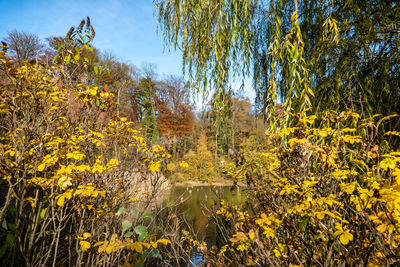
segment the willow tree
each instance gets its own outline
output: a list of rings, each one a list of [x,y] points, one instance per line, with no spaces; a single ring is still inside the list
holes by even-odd
[[[400,111],[400,78],[399,74],[400,58],[399,28],[400,24],[400,7],[397,1],[361,0],[333,1],[316,1],[304,0],[298,2],[299,25],[304,43],[304,58],[309,75],[309,85],[316,96],[310,99],[315,111],[329,108],[338,110],[345,109],[355,109],[369,116],[375,113],[387,114]],[[261,18],[258,22],[258,36],[254,58],[254,76],[260,97],[263,102],[268,98],[268,93],[264,90],[266,82],[271,75],[271,67],[274,63],[273,53],[270,46],[280,29],[282,36],[286,36],[289,31],[290,13],[295,3],[291,1],[278,1],[275,5],[271,4],[268,14],[275,12],[276,16],[266,23]],[[278,88],[281,96],[287,97],[287,79],[288,71],[284,64],[280,64],[278,68],[280,72]],[[278,18],[281,23],[279,29],[276,25]]]
[[[293,112],[301,112],[312,106],[314,112],[327,108],[333,108],[338,110],[351,108],[359,110],[367,116],[376,113],[386,114],[400,111],[399,66],[400,40],[400,8],[397,1],[362,0],[270,0],[222,0],[218,1],[176,0],[155,0],[161,30],[163,31],[166,44],[182,50],[183,54],[184,71],[188,72],[191,79],[206,91],[214,90],[218,96],[220,107],[223,107],[224,95],[232,78],[236,76],[243,77],[252,76],[257,94],[258,106],[262,108],[266,115],[272,119],[277,101],[284,104],[285,110]]]

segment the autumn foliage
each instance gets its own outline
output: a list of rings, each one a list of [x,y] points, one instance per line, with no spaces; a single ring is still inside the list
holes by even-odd
[[[188,104],[188,98],[189,88],[183,84],[183,81],[172,77],[168,80],[160,83],[157,98],[157,109],[159,113],[157,117],[158,127],[161,134],[171,137],[178,137],[182,135],[190,133],[194,125],[194,116],[192,111],[192,107]]]
[[[322,116],[310,116],[292,115],[298,119],[294,127],[279,127],[276,132],[266,131],[268,150],[252,152],[259,156],[251,158],[247,157],[247,163],[240,168],[246,175],[249,186],[245,193],[248,199],[244,207],[230,206],[223,200],[217,213],[224,218],[226,236],[230,236],[220,248],[209,252],[208,256],[216,265],[228,265],[240,262],[250,264],[290,266],[339,265],[346,264],[353,265],[384,266],[398,263],[400,236],[399,230],[400,224],[400,153],[378,144],[374,137],[379,130],[379,126],[398,115],[383,117],[378,116],[362,119],[360,115],[351,111],[339,113],[328,111]],[[392,131],[385,134],[385,138],[399,137],[400,133]]]
[[[86,265],[112,265],[138,261],[138,257],[147,254],[139,260],[143,262],[148,258],[161,258],[159,249],[168,245],[169,240],[150,237],[149,220],[132,212],[133,220],[121,222],[121,206],[132,207],[142,195],[129,184],[126,174],[135,175],[134,168],[154,184],[160,179],[161,161],[169,156],[162,146],[148,146],[142,134],[127,118],[118,116],[117,111],[116,95],[101,88],[96,84],[86,83],[83,76],[70,75],[77,67],[93,68],[83,56],[82,51],[91,51],[91,47],[86,44],[71,48],[64,42],[59,50],[57,63],[49,64],[38,62],[33,63],[25,62],[20,67],[7,57],[5,52],[0,52],[0,69],[2,76],[0,87],[0,125],[1,205],[0,220],[2,224],[0,257],[3,264],[8,263],[12,266]],[[95,73],[100,73],[96,66]]]

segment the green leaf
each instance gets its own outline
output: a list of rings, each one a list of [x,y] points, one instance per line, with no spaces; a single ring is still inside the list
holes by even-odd
[[[45,213],[46,215],[47,208],[45,208],[41,210],[40,215],[40,219],[44,219]]]
[[[130,221],[126,220],[124,222],[123,220],[122,227],[122,231],[124,232],[131,227],[132,227],[132,223]]]
[[[304,231],[309,221],[309,217],[304,217],[300,222],[299,227],[300,231]]]
[[[140,234],[138,235],[145,233],[147,233],[147,227],[142,225],[139,225],[134,228],[135,233]]]
[[[116,214],[118,216],[119,216],[125,213],[126,211],[127,210],[123,207],[120,207]]]
[[[131,237],[133,234],[133,232],[128,232],[124,234],[124,237],[127,238]]]
[[[131,213],[134,214],[138,214],[138,211],[134,209],[131,209]]]
[[[96,66],[94,66],[94,70],[95,74],[98,74],[98,67]]]
[[[3,243],[0,249],[0,258],[4,258],[3,257],[8,248],[9,247],[11,247],[14,242],[14,235],[10,234],[7,234],[5,242]]]
[[[154,217],[155,216],[151,213],[147,213],[145,214],[141,217],[146,218],[153,219]]]
[[[151,257],[154,258],[158,258],[162,259],[162,257],[158,249],[153,249],[150,254]]]
[[[149,253],[146,249],[145,251],[143,251],[141,255],[141,259],[144,260],[146,259]]]
[[[12,223],[8,223],[7,225],[10,231],[15,232],[16,230],[16,226],[13,224]]]
[[[96,106],[99,107],[100,106],[100,102],[99,99],[96,99]]]
[[[147,228],[146,226],[140,225],[134,228],[135,233],[139,235],[138,238],[139,241],[143,241],[147,236],[148,235]]]
[[[59,44],[57,48],[57,52],[59,52],[65,43],[63,42],[59,43]]]
[[[3,229],[8,230],[7,223],[5,219],[4,219],[2,223],[2,225]]]

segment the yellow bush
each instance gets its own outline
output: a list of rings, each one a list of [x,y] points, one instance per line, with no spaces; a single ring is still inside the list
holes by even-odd
[[[4,262],[13,260],[15,265],[40,266],[55,264],[60,260],[60,252],[74,254],[72,265],[83,263],[83,255],[92,261],[87,264],[98,265],[102,258],[92,247],[93,243],[107,239],[120,233],[121,224],[115,216],[116,210],[122,205],[128,204],[134,193],[121,178],[127,164],[141,169],[144,173],[159,172],[161,161],[168,156],[160,146],[148,147],[141,133],[133,129],[133,123],[124,118],[116,117],[114,97],[112,93],[100,93],[98,86],[79,83],[85,78],[81,77],[71,78],[68,68],[72,62],[52,65],[26,63],[20,67],[13,64],[2,51],[0,57],[0,70],[7,78],[3,78],[0,90],[0,144],[1,186],[7,195],[1,202],[0,222],[6,225],[7,241],[3,243],[0,258]],[[136,238],[118,238],[122,242],[112,250],[118,253],[107,264],[121,263],[125,259],[119,251],[135,244]],[[140,158],[139,162],[131,162],[132,157]],[[85,240],[79,238],[82,232]]]
[[[247,258],[248,263],[257,262],[262,265],[273,265],[288,266],[292,264],[311,266],[321,264],[333,265],[338,264],[362,264],[374,266],[396,264],[400,249],[400,153],[396,151],[388,151],[373,139],[381,122],[394,116],[383,118],[376,116],[362,120],[359,114],[350,111],[337,114],[327,111],[325,116],[302,117],[294,127],[279,129],[272,133],[267,131],[267,151],[262,152],[262,161],[246,162],[247,181],[250,186],[248,191],[248,202],[253,208],[254,212],[250,214],[239,209],[225,205],[218,213],[234,226],[234,235],[220,251],[209,252],[210,261],[228,264]]]

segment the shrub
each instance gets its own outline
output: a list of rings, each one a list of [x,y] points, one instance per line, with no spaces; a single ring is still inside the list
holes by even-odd
[[[0,257],[3,264],[7,263],[13,266],[40,266],[60,264],[79,265],[83,264],[94,265],[102,264],[109,265],[122,264],[128,255],[142,255],[147,251],[148,255],[159,256],[155,251],[158,243],[168,244],[167,240],[156,241],[149,235],[144,235],[139,230],[130,236],[123,233],[130,229],[116,214],[122,205],[130,205],[138,199],[128,181],[124,179],[125,167],[137,168],[156,185],[159,178],[160,163],[167,155],[161,146],[147,147],[142,134],[133,128],[133,123],[122,117],[116,116],[114,96],[111,92],[105,92],[95,84],[84,83],[86,79],[84,73],[71,75],[76,65],[88,62],[79,56],[83,50],[92,50],[86,44],[73,49],[65,43],[61,47],[57,63],[48,65],[43,63],[25,63],[20,67],[10,61],[4,52],[0,52],[0,70],[2,77],[0,88],[0,144],[1,186],[2,190],[0,221],[2,223]],[[133,223],[139,223],[145,220],[139,217]],[[140,226],[130,225],[135,229]]]
[[[248,204],[244,209],[232,207],[223,202],[217,213],[232,225],[231,237],[225,239],[225,245],[208,253],[209,260],[217,264],[252,264],[288,266],[341,265],[366,265],[370,266],[395,265],[399,264],[400,220],[400,152],[390,150],[381,140],[375,140],[380,125],[395,115],[382,118],[378,116],[362,119],[359,114],[350,111],[337,114],[333,112],[325,112],[323,116],[302,117],[293,115],[293,119],[298,121],[295,127],[287,128],[283,127],[275,132],[266,131],[268,149],[261,153],[262,161],[249,162],[243,167],[248,174],[247,178],[250,185],[247,190]],[[387,132],[385,136],[400,136],[399,132]]]

